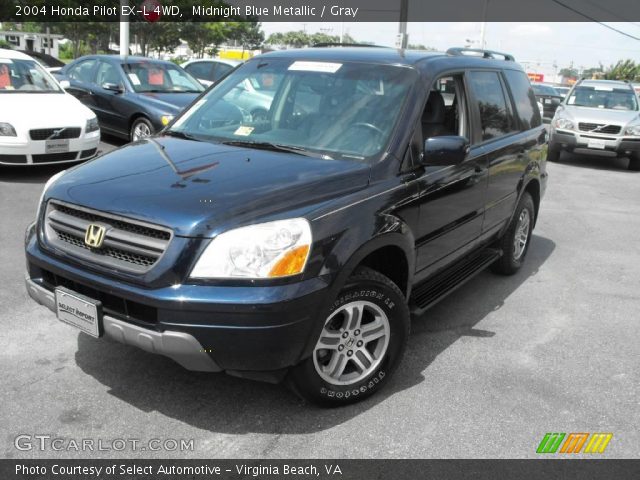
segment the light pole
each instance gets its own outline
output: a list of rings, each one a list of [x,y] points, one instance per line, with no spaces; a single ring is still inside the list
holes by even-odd
[[[119,46],[120,52],[121,57],[125,59],[127,58],[129,51],[130,36],[129,35],[129,22],[128,16],[123,13],[125,9],[123,7],[128,7],[128,2],[125,0],[121,0],[120,3],[121,7],[120,24],[120,42]]]

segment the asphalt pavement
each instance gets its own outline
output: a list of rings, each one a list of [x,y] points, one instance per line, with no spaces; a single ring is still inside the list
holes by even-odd
[[[28,299],[24,286],[23,232],[33,218],[44,181],[61,167],[0,168],[0,340],[0,423],[3,427],[0,455],[6,458],[78,457],[283,458],[435,458],[536,457],[535,450],[546,432],[610,432],[614,434],[602,458],[640,458],[640,222],[640,173],[627,171],[627,161],[565,156],[560,163],[549,165],[549,185],[526,262],[520,273],[508,278],[484,272],[413,322],[407,355],[387,388],[361,404],[327,411],[305,404],[282,387],[215,374],[191,373],[167,359],[104,339],[93,339],[57,321],[52,313]],[[78,451],[68,446],[87,438],[115,448],[114,440],[126,440],[126,450]],[[193,441],[193,448],[153,451],[146,447],[151,439]],[[45,435],[62,439],[62,451],[40,451],[34,435]],[[105,151],[120,143],[108,138],[100,147]],[[141,449],[132,451],[131,440],[136,440]]]

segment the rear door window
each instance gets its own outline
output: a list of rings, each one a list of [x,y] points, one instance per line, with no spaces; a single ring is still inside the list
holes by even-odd
[[[193,76],[198,79],[202,79],[210,81],[213,81],[214,79],[212,71],[213,62],[198,62],[187,65],[184,69]]]
[[[517,117],[519,118],[523,129],[527,130],[541,125],[541,119],[540,112],[537,106],[536,98],[534,92],[527,76],[524,72],[513,70],[505,70],[505,76],[509,85],[515,104]]]
[[[509,109],[500,78],[498,73],[493,71],[471,71],[469,75],[470,84],[476,100],[480,116],[481,138],[482,142],[500,137],[508,134],[515,130],[510,114]]]

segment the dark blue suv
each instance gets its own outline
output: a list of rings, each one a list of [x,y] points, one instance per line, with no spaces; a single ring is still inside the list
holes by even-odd
[[[169,357],[191,370],[218,372],[275,382],[285,380],[300,396],[323,405],[340,405],[363,399],[385,385],[400,363],[409,333],[411,314],[423,311],[487,266],[502,274],[514,274],[525,259],[546,183],[546,134],[527,76],[510,55],[458,49],[435,53],[361,47],[328,47],[274,52],[251,59],[197,99],[162,132],[54,176],[45,187],[35,223],[26,231],[27,289],[32,298],[57,314],[58,319],[94,336],[105,336]],[[254,117],[243,93],[250,88],[272,98],[267,113]]]

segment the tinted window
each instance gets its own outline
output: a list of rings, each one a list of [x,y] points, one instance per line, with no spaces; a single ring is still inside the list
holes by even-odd
[[[196,78],[211,81],[213,81],[213,77],[211,74],[212,67],[212,63],[208,62],[199,62],[190,64],[185,67],[185,70]]]
[[[73,79],[82,82],[91,83],[93,80],[92,72],[93,74],[93,69],[96,63],[96,59],[89,59],[79,63],[68,70],[68,76]]]
[[[507,106],[498,73],[494,72],[475,71],[470,73],[470,81],[479,108],[483,141],[499,137],[508,133],[512,130],[510,125],[510,121]]]
[[[214,80],[215,81],[217,81],[225,75],[235,67],[226,64],[218,63],[215,68],[214,75],[213,74]]]
[[[116,66],[106,62],[100,62],[97,72],[96,77],[96,83],[101,86],[108,83],[113,84],[119,85],[123,82]]]
[[[557,96],[560,94],[552,87],[547,85],[537,84],[533,84],[532,86],[535,93],[539,95]]]
[[[523,72],[511,70],[505,70],[505,74],[514,100],[518,116],[522,124],[523,129],[527,130],[531,128],[541,125],[541,118],[534,93],[530,85],[527,75]]]

